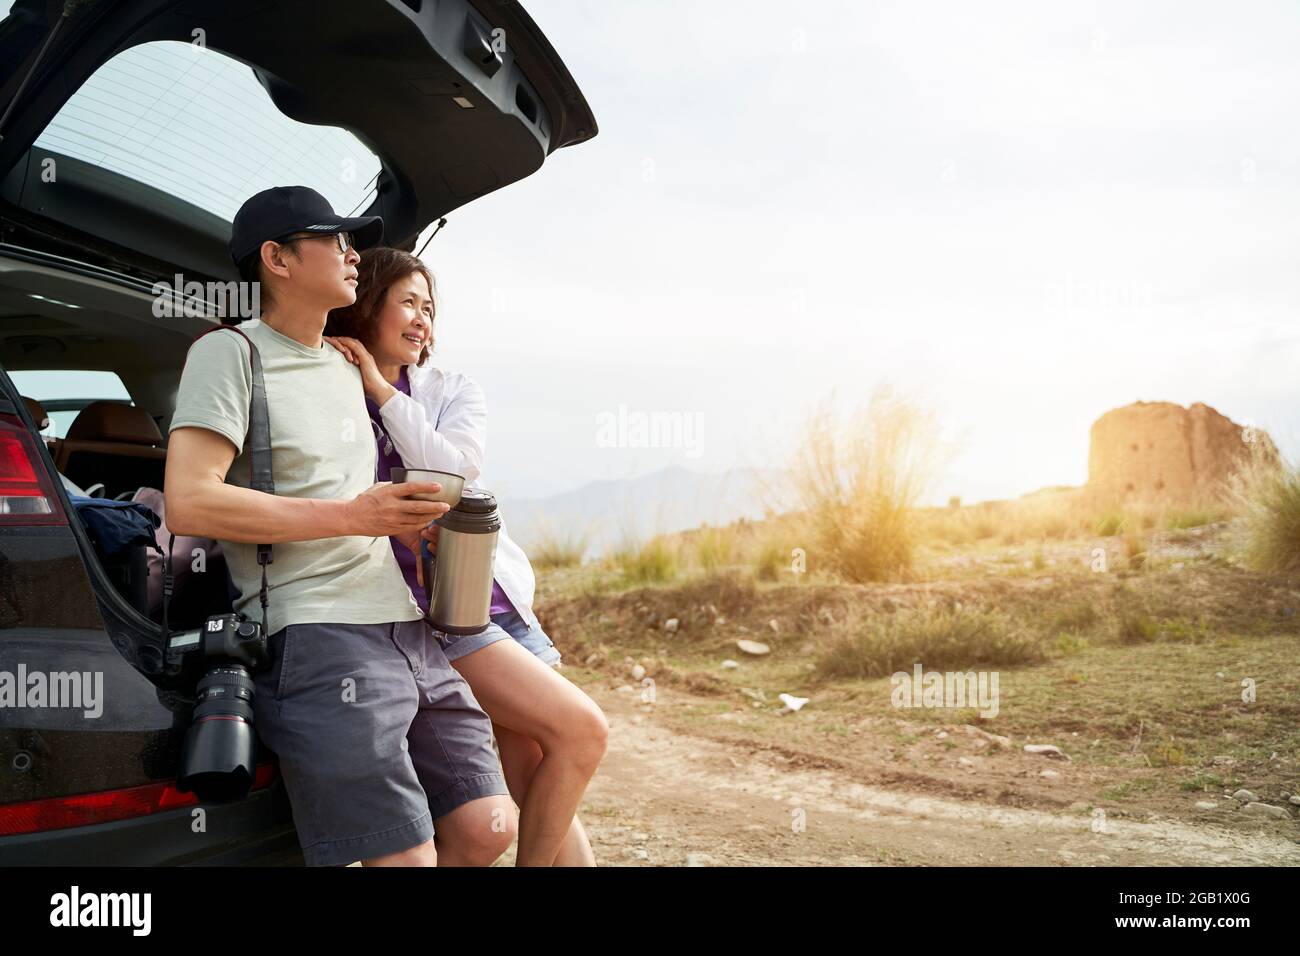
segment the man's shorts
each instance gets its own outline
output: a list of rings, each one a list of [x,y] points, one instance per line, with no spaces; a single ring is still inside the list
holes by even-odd
[[[434,821],[472,799],[509,794],[494,746],[491,723],[465,682],[430,635],[428,623],[422,620],[374,625],[308,624],[286,626],[268,639],[274,664],[254,674],[256,728],[263,742],[277,753],[307,865],[340,865],[409,849],[433,838]]]
[[[476,634],[463,635],[449,634],[433,629],[433,634],[449,660],[453,661],[499,640],[514,639],[545,663],[557,669],[561,667],[561,654],[539,625],[530,627],[515,609],[492,615],[488,627],[483,631]]]

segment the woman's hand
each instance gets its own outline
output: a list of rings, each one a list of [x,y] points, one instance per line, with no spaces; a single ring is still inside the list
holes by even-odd
[[[421,542],[428,541],[430,553],[436,553],[438,526],[430,525],[429,527],[419,530],[400,533],[393,536],[415,554],[416,561],[417,581],[421,587],[425,587]]]
[[[344,336],[323,336],[324,340],[341,353],[351,363],[360,368],[365,396],[381,406],[396,393],[397,389],[382,377],[372,356],[361,342],[355,338]]]

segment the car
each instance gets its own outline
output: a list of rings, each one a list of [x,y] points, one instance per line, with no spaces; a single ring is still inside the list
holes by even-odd
[[[342,212],[384,217],[387,243],[411,250],[428,226],[464,204],[536,172],[553,150],[587,141],[598,133],[592,110],[555,50],[520,3],[479,0],[110,0],[76,5],[20,0],[0,10],[0,432],[0,864],[300,864],[302,859],[275,756],[262,748],[252,791],[240,801],[202,806],[176,785],[179,753],[193,699],[157,678],[164,630],[139,574],[157,580],[144,548],[132,549],[129,563],[102,553],[72,502],[81,488],[112,500],[163,488],[167,429],[186,353],[194,338],[215,324],[235,322],[219,294],[238,278],[225,250],[234,211],[246,197],[267,186],[299,183],[317,188]],[[229,583],[218,554],[196,547],[205,586],[178,587],[169,616],[170,631],[198,630],[207,615],[229,611]],[[62,370],[114,372],[130,399],[55,393],[47,408],[15,383]],[[51,411],[76,417],[54,437],[43,435]]]

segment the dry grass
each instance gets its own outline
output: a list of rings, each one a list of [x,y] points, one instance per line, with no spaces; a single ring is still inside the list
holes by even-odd
[[[535,568],[547,570],[577,566],[583,562],[590,535],[585,531],[568,526],[561,530],[551,525],[545,525],[534,534],[528,550],[529,559]]]
[[[811,552],[815,551],[821,564],[844,581],[857,583],[905,578],[912,567],[918,543],[917,502],[935,475],[941,452],[937,423],[932,413],[894,392],[884,389],[876,391],[867,407],[841,422],[829,404],[823,405],[806,427],[803,446],[796,457],[807,465],[807,472],[799,486],[804,505]]]
[[[1300,472],[1295,465],[1271,454],[1267,447],[1251,445],[1252,453],[1247,464],[1236,476],[1231,485],[1232,495],[1242,514],[1244,558],[1250,566],[1259,571],[1292,573],[1300,569]]]

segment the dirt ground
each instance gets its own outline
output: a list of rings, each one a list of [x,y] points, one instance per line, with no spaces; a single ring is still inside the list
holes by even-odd
[[[1300,865],[1300,828],[1295,821],[1244,820],[1231,800],[1218,799],[1216,810],[1195,810],[1190,795],[1186,814],[1145,814],[1141,821],[1113,812],[1098,816],[1082,799],[1096,785],[1094,780],[1073,780],[1073,765],[1051,761],[1058,802],[1076,789],[1082,798],[1068,809],[1046,810],[934,793],[934,774],[920,788],[899,783],[894,768],[844,768],[817,757],[734,738],[704,736],[668,728],[668,713],[703,699],[675,690],[661,690],[653,707],[597,678],[583,684],[609,716],[611,734],[607,755],[579,810],[601,866],[849,865]],[[1005,757],[1037,779],[1046,758],[1008,752]],[[978,773],[951,756],[951,776],[964,787]]]

